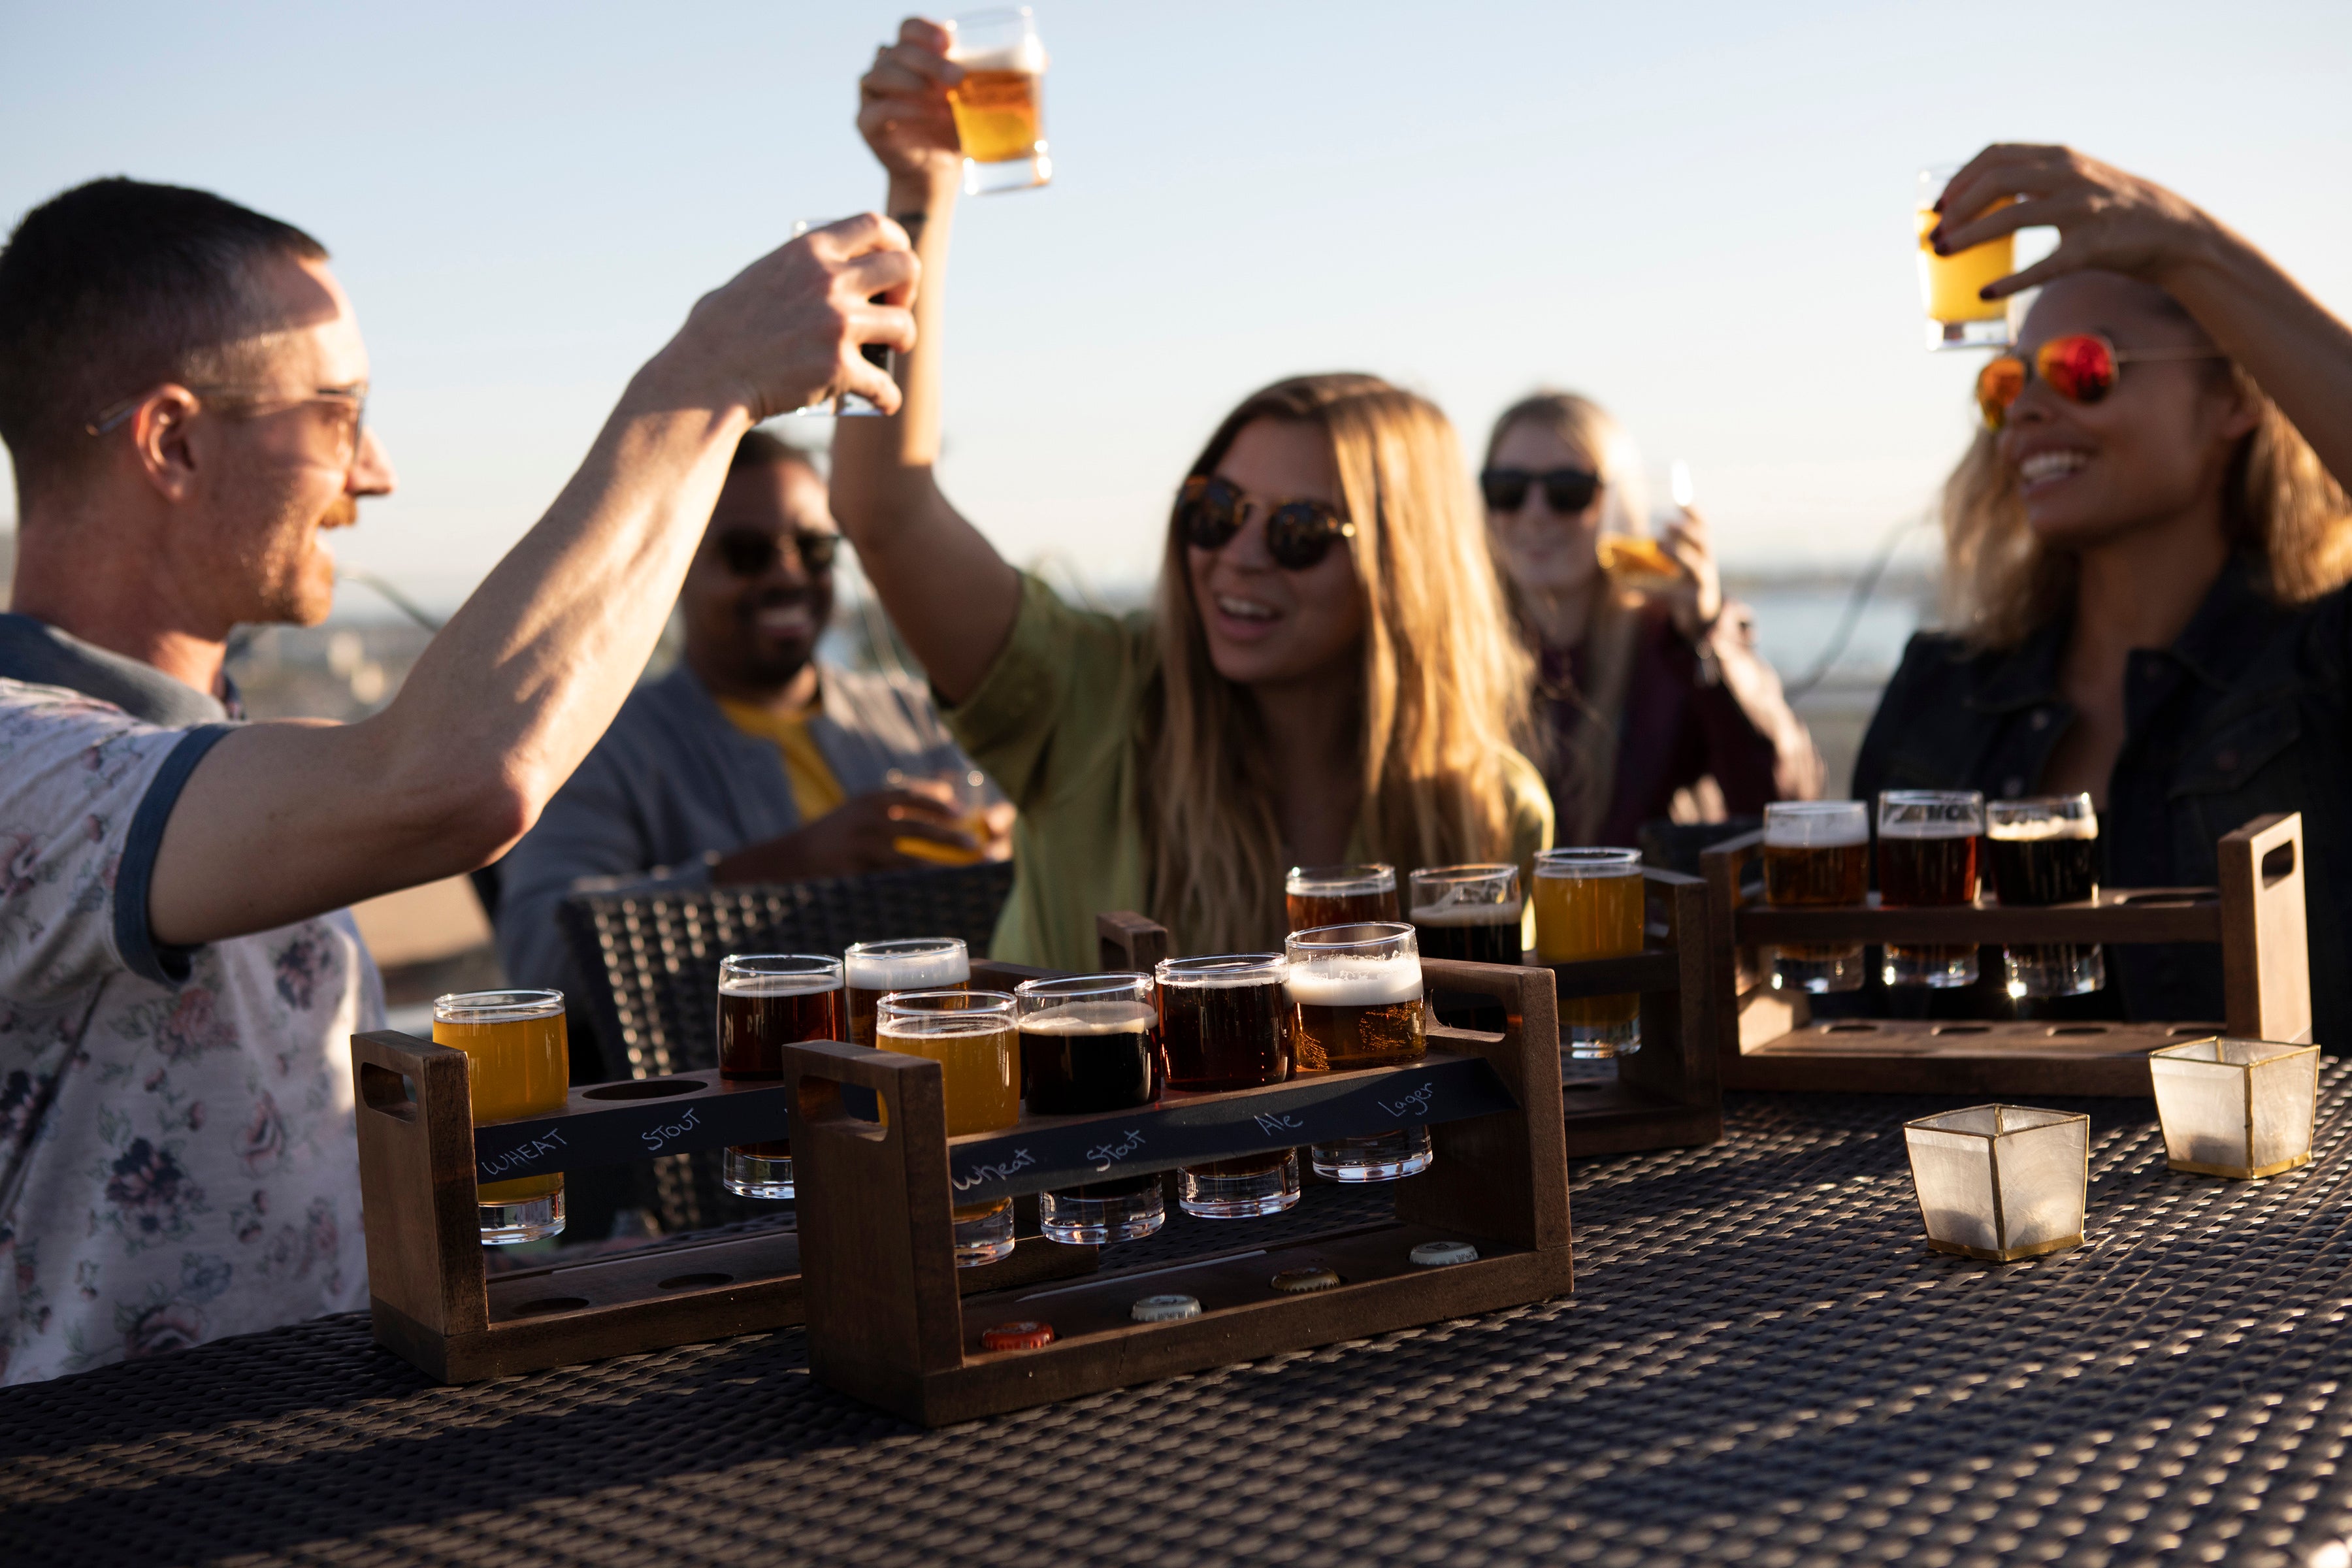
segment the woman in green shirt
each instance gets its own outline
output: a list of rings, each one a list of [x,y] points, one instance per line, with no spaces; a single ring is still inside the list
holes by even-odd
[[[1171,518],[1154,610],[1127,618],[1078,611],[1007,564],[933,482],[940,400],[940,303],[961,156],[944,92],[961,76],[936,26],[911,20],[862,82],[861,128],[890,175],[889,211],[919,232],[919,346],[898,362],[905,405],[898,418],[842,421],[835,440],[834,510],[895,622],[928,671],[960,742],[1018,805],[1016,887],[991,951],[997,958],[1084,972],[1096,966],[1095,913],[1135,908],[1169,925],[1180,953],[1278,949],[1287,866],[1378,859],[1411,867],[1508,858],[1525,865],[1551,840],[1551,806],[1539,773],[1517,751],[1531,675],[1507,625],[1457,436],[1433,404],[1366,374],[1297,377],[1255,393],[1221,424],[1185,478]]]

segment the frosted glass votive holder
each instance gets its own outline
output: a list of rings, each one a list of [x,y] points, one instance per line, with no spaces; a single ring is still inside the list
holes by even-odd
[[[1930,1249],[2003,1263],[2079,1247],[2084,1238],[2087,1187],[2088,1116],[2008,1105],[1985,1105],[1925,1117],[1905,1124],[1906,1145]]]
[[[2266,1177],[2302,1166],[2311,1160],[2320,1047],[2215,1037],[2164,1047],[2149,1053],[2149,1066],[2170,1169],[2239,1179]]]

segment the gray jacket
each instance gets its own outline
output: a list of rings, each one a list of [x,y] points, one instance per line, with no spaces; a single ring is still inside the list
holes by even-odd
[[[711,862],[740,847],[793,831],[803,825],[776,746],[735,729],[691,671],[683,667],[632,694],[604,737],[545,808],[534,828],[501,860],[496,939],[510,984],[572,990],[583,982],[570,972],[555,912],[565,895],[584,888],[698,888],[709,886]],[[923,775],[969,766],[921,689],[827,664],[821,666],[822,712],[810,721],[811,737],[846,794],[852,797],[881,788],[890,769]]]

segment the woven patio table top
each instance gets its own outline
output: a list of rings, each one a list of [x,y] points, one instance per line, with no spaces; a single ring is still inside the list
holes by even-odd
[[[1571,1174],[1579,1280],[1572,1298],[1241,1364],[928,1433],[814,1384],[795,1330],[458,1387],[440,1387],[370,1342],[363,1315],[336,1317],[0,1393],[0,1564],[392,1564],[1011,1563],[2347,1563],[2352,1383],[2344,1321],[2352,1283],[2352,1068],[2327,1066],[2313,1164],[2250,1184],[2168,1173],[2150,1101],[2051,1101],[2092,1113],[2089,1242],[2078,1251],[2000,1267],[1925,1249],[1900,1124],[1954,1101],[1876,1096],[1734,1095],[1718,1147],[1578,1163]],[[1360,1222],[1386,1203],[1381,1192],[1319,1187],[1289,1216],[1215,1226],[1174,1219],[1161,1236],[1104,1254],[1111,1268]]]

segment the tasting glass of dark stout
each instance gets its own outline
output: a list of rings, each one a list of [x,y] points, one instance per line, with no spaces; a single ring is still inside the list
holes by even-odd
[[[1286,879],[1287,929],[1295,931],[1335,924],[1395,921],[1400,918],[1394,868],[1384,864],[1291,868]]]
[[[1284,1082],[1291,1077],[1293,1063],[1292,1011],[1286,987],[1288,965],[1281,954],[1262,953],[1162,960],[1154,968],[1168,1089],[1178,1093],[1220,1092]],[[1300,1171],[1295,1148],[1208,1163],[1179,1171],[1179,1205],[1196,1218],[1253,1218],[1286,1210],[1300,1201]]]
[[[1523,899],[1517,866],[1504,864],[1475,864],[1413,870],[1409,877],[1411,921],[1415,926],[1423,957],[1443,960],[1517,965],[1524,961]],[[1507,1026],[1507,1009],[1496,999],[1438,992],[1429,996],[1429,1008],[1436,1021],[1451,1026],[1500,1033]]]
[[[1878,798],[1878,856],[1881,904],[1887,908],[1966,907],[1975,903],[1979,889],[1979,840],[1984,830],[1984,801],[1978,791],[1883,791]],[[1889,943],[1885,946],[1882,979],[1887,986],[1962,987],[1975,984],[1979,974],[1977,945],[1970,943],[1906,945]]]
[[[1156,1102],[1165,1079],[1154,981],[1145,973],[1109,973],[1025,981],[1014,989],[1029,1116],[1088,1115],[1142,1108]],[[1047,1237],[1064,1243],[1100,1245],[1152,1235],[1165,1221],[1160,1179],[1156,1173],[1120,1176],[1113,1173],[1124,1144],[1114,1129],[1105,1127],[1097,1168],[1107,1179],[1040,1194],[1041,1229]]]
[[[1774,803],[1765,806],[1763,858],[1766,903],[1776,908],[1848,906],[1864,904],[1867,889],[1870,827],[1866,805],[1859,800]],[[1859,990],[1865,977],[1864,949],[1862,943],[1783,944],[1774,950],[1770,982],[1773,988],[1822,994]]]
[[[1293,1008],[1293,1052],[1297,1077],[1417,1063],[1426,1055],[1423,979],[1414,927],[1402,923],[1374,922],[1328,927],[1293,933],[1286,939],[1287,987]],[[1311,1161],[1317,1174],[1343,1184],[1391,1181],[1426,1170],[1433,1158],[1425,1124],[1311,1144]]]
[[[2042,907],[2095,900],[2098,892],[2098,823],[2090,795],[2082,794],[1994,801],[1986,803],[1989,871],[1993,891],[2003,906]],[[2010,945],[2003,950],[2006,990],[2012,999],[2083,994],[2101,989],[2105,982],[2103,950],[2098,944]]]
[[[719,984],[719,1068],[723,1079],[735,1081],[781,1080],[782,1046],[844,1037],[842,962],[819,955],[730,955],[722,960]],[[730,1193],[755,1198],[786,1199],[797,1194],[790,1141],[780,1139],[726,1149],[722,1164],[722,1183]]]
[[[853,943],[845,952],[843,963],[849,1043],[869,1047],[876,1045],[876,1017],[879,1000],[888,993],[952,989],[969,986],[970,964],[967,945],[961,939],[947,937]]]

